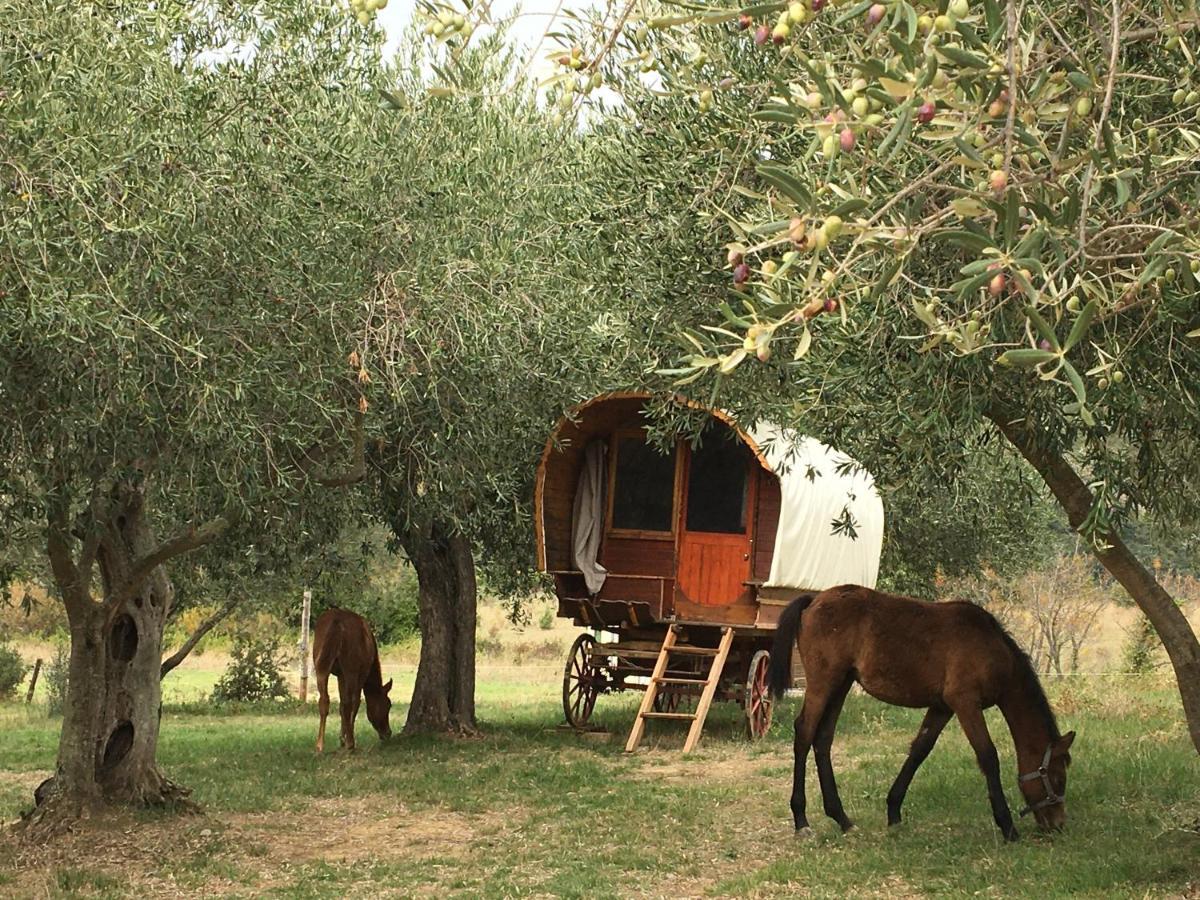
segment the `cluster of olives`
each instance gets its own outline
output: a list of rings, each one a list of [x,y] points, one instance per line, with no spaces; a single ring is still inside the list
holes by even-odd
[[[777,45],[785,43],[792,34],[793,26],[802,25],[809,21],[827,5],[834,6],[840,5],[845,0],[794,0],[778,14],[774,26],[764,23],[758,24],[754,29],[753,38],[756,45],[765,45],[769,41]],[[742,14],[738,19],[738,29],[747,30],[756,23],[750,14]]]
[[[470,38],[473,31],[473,26],[464,16],[449,9],[444,8],[438,11],[436,17],[431,17],[424,27],[423,32],[426,36],[430,36],[441,39],[450,37],[457,34],[465,41]]]
[[[366,25],[370,23],[377,12],[383,9],[387,6],[388,0],[349,0],[350,11],[356,18],[360,24]]]

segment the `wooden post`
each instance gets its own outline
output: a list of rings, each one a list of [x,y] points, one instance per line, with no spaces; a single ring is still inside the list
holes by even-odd
[[[299,695],[301,702],[307,702],[307,696],[309,669],[309,626],[312,594],[310,590],[304,590],[303,599],[300,643],[300,662],[301,670]]]
[[[29,687],[27,692],[26,703],[28,706],[32,701],[34,694],[36,685],[42,664],[42,658],[37,658],[31,674]]]

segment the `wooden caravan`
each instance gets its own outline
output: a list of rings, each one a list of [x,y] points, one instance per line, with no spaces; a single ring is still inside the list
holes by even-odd
[[[745,707],[748,735],[759,738],[771,724],[765,679],[772,631],[784,606],[800,593],[846,583],[875,586],[882,540],[884,511],[869,474],[848,458],[813,440],[764,422],[746,430],[720,410],[700,410],[711,418],[697,442],[679,440],[665,454],[646,438],[648,394],[630,392],[600,396],[568,412],[549,436],[536,474],[535,521],[539,567],[554,576],[560,615],[613,638],[601,643],[585,632],[573,644],[564,675],[564,710],[569,724],[585,727],[599,694],[632,688],[646,691],[626,749],[636,748],[647,718],[679,719],[692,723],[684,752],[696,745],[712,700],[736,700]]]

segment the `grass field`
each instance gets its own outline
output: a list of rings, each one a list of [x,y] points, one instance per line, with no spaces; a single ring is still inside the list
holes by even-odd
[[[140,814],[91,822],[47,847],[28,847],[0,837],[0,896],[551,897],[793,897],[1022,896],[1139,897],[1200,896],[1200,768],[1187,740],[1174,696],[1161,678],[1094,678],[1052,685],[1050,692],[1064,725],[1079,729],[1071,775],[1068,830],[1049,839],[1025,828],[1019,845],[1003,845],[990,819],[982,780],[961,734],[952,726],[912,785],[901,828],[886,830],[883,800],[921,715],[851,696],[833,750],[844,801],[860,827],[845,838],[818,813],[816,841],[800,842],[792,836],[788,811],[791,699],[768,739],[753,746],[742,741],[736,706],[716,707],[699,752],[682,759],[680,727],[661,723],[632,757],[621,752],[636,697],[602,697],[596,715],[612,736],[582,737],[559,731],[558,666],[484,667],[480,671],[479,712],[485,731],[481,740],[396,739],[382,746],[360,718],[361,751],[314,755],[315,711],[212,715],[193,703],[164,712],[160,757],[169,774],[194,789],[201,815]],[[15,818],[53,763],[58,727],[42,710],[0,706],[0,819]],[[1012,800],[1016,794],[1011,752],[1002,723],[992,716]],[[399,672],[396,694],[406,697],[412,673]],[[810,806],[820,811],[814,776],[810,776]],[[188,676],[201,691],[203,669]],[[402,722],[404,706],[396,704],[393,724]]]

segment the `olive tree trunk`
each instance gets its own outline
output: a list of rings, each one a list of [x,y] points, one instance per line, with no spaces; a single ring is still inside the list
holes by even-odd
[[[407,529],[401,537],[401,542],[417,573],[419,586],[418,602],[421,637],[420,661],[405,730],[408,734],[443,732],[474,733],[477,729],[475,714],[475,636],[477,612],[477,593],[473,556],[469,540],[460,534],[452,534],[438,522],[428,526]]]
[[[93,524],[76,559],[62,512],[51,510],[47,555],[67,613],[71,641],[67,691],[55,775],[37,790],[37,819],[51,810],[71,815],[95,804],[148,805],[182,800],[188,792],[164,777],[156,760],[161,705],[160,675],[163,632],[173,595],[163,561],[213,540],[228,524],[222,520],[187,530],[171,540],[158,543],[147,518],[141,486],[122,482],[113,491],[102,521]],[[91,590],[93,562],[99,567],[101,599],[94,599]]]
[[[1093,553],[1143,611],[1161,640],[1174,670],[1190,736],[1196,750],[1200,754],[1200,643],[1183,612],[1152,574],[1133,554],[1115,531],[1103,536],[1103,548],[1092,544]],[[1081,528],[1094,504],[1094,495],[1062,454],[1043,446],[1033,426],[1020,414],[1001,408],[992,408],[986,414],[1021,454],[1039,473],[1067,514],[1071,527],[1077,530]]]

